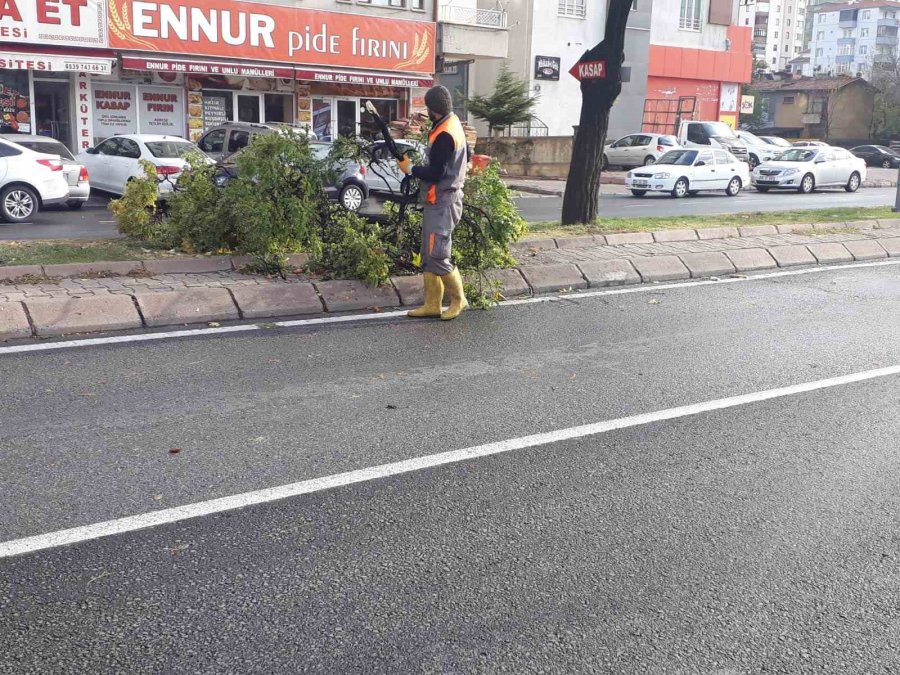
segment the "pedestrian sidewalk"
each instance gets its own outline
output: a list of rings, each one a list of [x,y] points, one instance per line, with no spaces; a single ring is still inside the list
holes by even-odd
[[[365,310],[372,311],[419,305],[423,302],[420,276],[393,277],[390,284],[374,289],[354,280],[320,280],[297,273],[283,279],[240,273],[239,261],[212,258],[166,261],[166,272],[153,273],[162,262],[124,263],[97,263],[69,267],[66,279],[58,265],[39,268],[46,277],[29,276],[9,279],[14,268],[0,267],[0,310],[0,340],[227,321],[252,320]],[[520,265],[516,269],[493,270],[489,276],[499,284],[505,297],[739,274],[787,267],[883,259],[900,256],[900,218],[875,222],[833,223],[818,234],[810,225],[761,226],[596,235],[523,241],[513,247]],[[222,269],[203,272],[188,271],[199,267]],[[52,271],[57,278],[46,278]]]

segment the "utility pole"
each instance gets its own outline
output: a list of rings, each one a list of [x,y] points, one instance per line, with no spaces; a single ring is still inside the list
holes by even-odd
[[[897,188],[896,193],[895,204],[892,210],[896,213],[900,213],[900,169],[898,169]]]

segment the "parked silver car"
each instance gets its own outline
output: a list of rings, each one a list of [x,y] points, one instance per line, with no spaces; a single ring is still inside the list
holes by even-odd
[[[289,125],[273,125],[257,123],[239,122],[227,122],[219,126],[209,129],[197,142],[198,148],[216,162],[227,160],[233,155],[248,146],[254,136],[273,133],[284,127],[294,128],[303,133],[313,142],[318,138],[308,127],[293,127]]]
[[[35,152],[60,156],[63,166],[63,173],[69,187],[69,194],[66,203],[71,209],[79,209],[90,198],[90,190],[89,175],[86,167],[76,161],[73,155],[66,146],[54,138],[40,135],[20,134],[0,134],[0,137]]]

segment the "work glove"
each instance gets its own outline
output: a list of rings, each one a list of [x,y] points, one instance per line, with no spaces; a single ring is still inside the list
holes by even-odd
[[[397,164],[400,170],[406,175],[410,175],[412,171],[413,165],[412,159],[408,154],[404,154],[402,160],[398,160]]]

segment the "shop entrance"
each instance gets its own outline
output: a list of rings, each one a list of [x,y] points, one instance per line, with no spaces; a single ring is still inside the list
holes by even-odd
[[[358,132],[359,103],[358,99],[337,99],[336,103],[337,111],[337,132],[339,136],[355,136]]]
[[[70,86],[68,80],[42,80],[34,79],[34,100],[35,120],[34,133],[55,138],[68,147],[72,147],[70,112]]]

